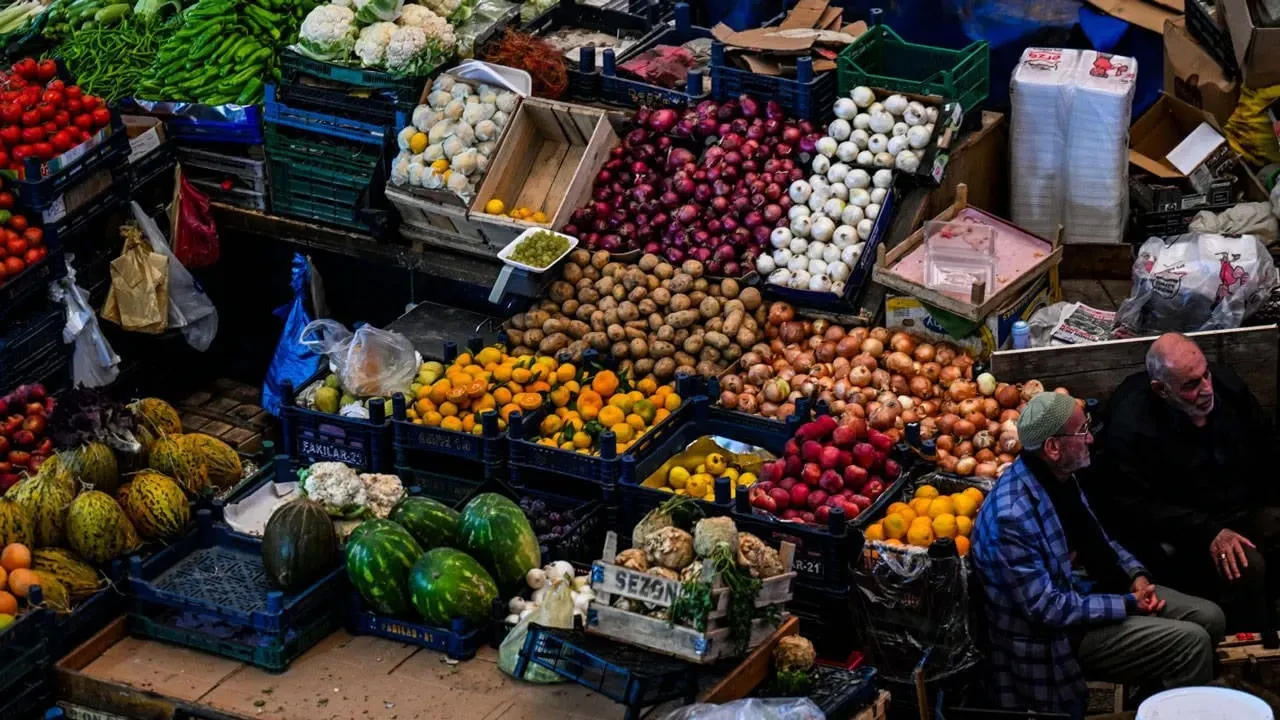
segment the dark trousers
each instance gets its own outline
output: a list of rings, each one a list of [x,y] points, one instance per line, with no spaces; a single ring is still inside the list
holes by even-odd
[[[1267,627],[1280,630],[1275,612],[1276,601],[1280,598],[1280,507],[1264,507],[1257,510],[1241,513],[1225,522],[1226,527],[1239,533],[1254,543],[1256,548],[1245,548],[1248,565],[1241,569],[1241,577],[1229,582],[1218,572],[1208,547],[1177,547],[1172,564],[1177,580],[1171,583],[1193,594],[1213,600],[1221,606],[1226,616],[1227,632],[1258,632]]]

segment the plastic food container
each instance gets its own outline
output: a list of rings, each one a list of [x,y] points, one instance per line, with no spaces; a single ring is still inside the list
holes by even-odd
[[[927,286],[931,289],[968,299],[973,286],[981,282],[986,289],[994,288],[996,279],[995,234],[994,228],[977,224],[936,221],[928,221],[925,228],[926,256],[925,277]]]
[[[514,268],[533,274],[541,274],[553,268],[571,252],[575,249],[578,244],[577,238],[542,227],[532,227],[525,230],[499,251],[498,258],[503,261],[504,265],[493,285],[488,300],[492,303],[498,303],[501,299]],[[550,233],[568,241],[568,247],[549,264],[543,267],[535,267],[510,259],[511,253],[526,239],[540,232]]]

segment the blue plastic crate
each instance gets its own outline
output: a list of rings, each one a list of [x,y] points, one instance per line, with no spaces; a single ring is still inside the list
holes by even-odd
[[[346,582],[345,569],[340,562],[333,570],[304,590],[294,593],[285,593],[272,588],[266,580],[261,554],[261,541],[234,533],[224,526],[214,524],[212,511],[200,509],[197,513],[197,530],[146,560],[135,556],[130,559],[127,581],[128,593],[132,599],[177,609],[216,616],[245,627],[272,633],[300,627],[299,623],[310,611],[340,595]]]
[[[10,179],[9,184],[23,207],[39,211],[46,209],[75,183],[101,169],[127,165],[129,142],[124,126],[118,115],[113,113],[110,125],[100,129],[90,140],[45,163],[33,158],[27,158],[23,170],[24,178]]]
[[[0,697],[6,697],[31,669],[38,669],[45,673],[51,668],[53,647],[51,642],[52,612],[39,608],[28,611],[16,619],[11,626],[0,632]],[[28,599],[29,605],[39,605],[43,596],[33,591]],[[1,712],[0,717],[9,717]]]
[[[474,657],[478,648],[485,644],[488,638],[486,624],[475,625],[462,618],[455,618],[450,628],[442,628],[430,626],[417,619],[408,620],[376,614],[365,603],[358,593],[352,593],[348,603],[347,630],[354,635],[372,635],[445,653],[452,660],[467,660]]]
[[[231,119],[223,117],[202,117],[195,115],[171,115],[165,117],[168,134],[180,144],[191,143],[219,143],[235,145],[261,145],[263,141],[263,120],[261,107],[257,105],[239,106]]]
[[[266,122],[308,131],[359,143],[381,146],[386,135],[394,133],[408,124],[405,114],[401,111],[397,112],[393,122],[378,124],[328,114],[289,107],[278,101],[276,85],[273,83],[266,86],[265,102]]]
[[[788,115],[800,119],[822,122],[830,112],[837,95],[837,73],[833,71],[814,73],[812,58],[807,56],[796,59],[796,78],[789,78],[757,74],[728,64],[725,45],[714,41],[711,55],[712,97],[719,102],[747,94],[763,102],[767,100],[777,101]]]
[[[362,471],[377,472],[388,469],[391,465],[391,425],[385,414],[385,404],[374,403],[370,410],[370,419],[350,418],[297,406],[292,383],[286,383],[282,390],[282,402],[280,415],[282,426],[283,453],[303,465],[324,461],[342,462]],[[322,381],[328,373],[323,370],[304,384]]]
[[[653,32],[657,23],[655,19],[638,14],[577,3],[573,0],[561,1],[523,25],[520,31],[541,37],[564,27],[592,30],[616,37],[625,36],[635,41],[620,53],[620,59],[625,60],[635,56],[644,39]],[[583,48],[577,62],[569,61],[565,62],[568,82],[564,98],[588,101],[599,101],[601,76],[597,71],[594,54],[590,48]]]
[[[296,624],[277,633],[266,632],[227,621],[223,618],[190,611],[179,611],[169,607],[133,602],[128,616],[128,625],[131,633],[250,664],[272,672],[282,672],[297,658],[342,626],[344,611],[342,604],[329,600],[298,620]]]
[[[683,2],[675,4],[673,25],[660,28],[642,42],[638,43],[621,57],[616,57],[612,50],[603,50],[601,61],[599,99],[606,103],[629,107],[662,107],[672,105],[693,105],[710,97],[710,92],[704,88],[703,73],[699,71],[690,71],[682,88],[666,88],[617,74],[617,64],[660,45],[678,46],[695,39],[712,38],[710,29],[691,25],[689,4]],[[584,54],[595,54],[591,48],[583,48]]]
[[[856,314],[858,303],[865,288],[869,286],[876,261],[878,247],[888,234],[892,226],[895,207],[899,201],[900,193],[896,183],[889,188],[862,252],[845,283],[844,295],[794,289],[765,282],[760,287],[767,294],[781,298],[799,307],[838,313]]]

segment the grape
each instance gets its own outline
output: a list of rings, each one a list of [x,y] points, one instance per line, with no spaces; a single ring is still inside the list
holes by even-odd
[[[518,244],[509,255],[509,259],[532,267],[541,268],[548,267],[568,249],[569,241],[556,233],[542,230],[536,232]]]

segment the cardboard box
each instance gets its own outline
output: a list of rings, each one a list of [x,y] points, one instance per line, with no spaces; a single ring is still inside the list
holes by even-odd
[[[164,123],[158,118],[150,116],[140,116],[122,115],[121,118],[125,126],[126,132],[129,138],[130,146],[129,163],[136,163],[158,149],[165,140]]]
[[[1056,273],[1050,272],[1044,274],[1030,285],[1017,297],[1000,310],[984,319],[981,325],[965,338],[953,338],[932,318],[922,301],[912,296],[887,296],[885,302],[886,327],[892,329],[901,328],[936,342],[944,341],[951,342],[984,357],[997,349],[1006,347],[1010,342],[1013,324],[1019,320],[1028,320],[1033,313],[1060,300],[1061,293],[1054,280]]]
[[[1087,0],[1088,4],[1101,12],[1159,34],[1163,33],[1166,21],[1179,17],[1184,9],[1183,0],[1104,0]]]
[[[1259,88],[1280,84],[1280,27],[1262,27],[1257,24],[1249,6],[1249,0],[1220,0],[1219,9],[1223,14],[1241,70],[1245,87]]]
[[[1188,175],[1180,171],[1166,159],[1167,155],[1203,124],[1207,124],[1221,136],[1222,130],[1213,116],[1167,95],[1163,95],[1132,125],[1130,132],[1131,143],[1129,156],[1130,164],[1164,181],[1189,181]],[[1237,182],[1236,191],[1241,192],[1247,197],[1266,196],[1266,192],[1249,169],[1228,147],[1224,146],[1209,158],[1212,177],[1233,177]],[[1200,192],[1207,192],[1212,183],[1211,177],[1208,182],[1202,182]]]
[[[1166,22],[1164,36],[1164,92],[1194,107],[1208,112],[1221,125],[1225,125],[1236,106],[1240,92],[1239,81],[1228,78],[1224,69],[1207,50],[1198,43],[1188,30],[1184,18],[1179,18]]]

